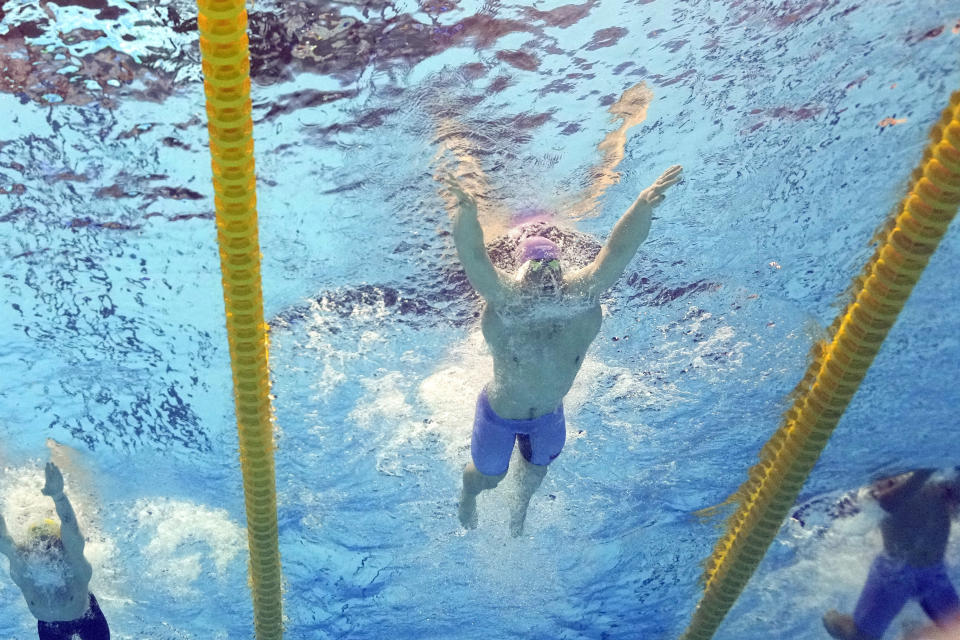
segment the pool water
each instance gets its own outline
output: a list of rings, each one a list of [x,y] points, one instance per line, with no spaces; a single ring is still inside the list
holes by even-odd
[[[286,630],[288,638],[556,639],[677,637],[701,594],[697,578],[724,521],[698,519],[694,512],[723,501],[744,480],[806,367],[810,345],[823,337],[921,154],[930,127],[960,83],[960,11],[943,1],[653,1],[515,4],[443,1],[261,3],[251,7],[252,70],[264,297],[270,324]],[[117,638],[208,639],[252,637],[243,509],[193,5],[185,2],[112,3],[107,0],[0,2],[0,224],[0,507],[15,538],[53,507],[39,492],[47,458],[63,467],[94,568],[93,588]],[[604,325],[566,402],[568,442],[532,502],[524,536],[510,538],[506,516],[516,478],[481,496],[479,528],[464,532],[455,513],[476,396],[493,369],[476,322],[481,303],[464,282],[435,178],[451,171],[479,196],[489,241],[509,228],[511,212],[534,205],[558,211],[555,223],[601,240],[640,191],[677,162],[686,176],[657,211],[649,239],[604,302]],[[865,499],[854,515],[835,517],[836,503],[883,472],[956,465],[959,233],[955,225],[943,241],[807,483],[798,506],[716,638],[824,638],[819,616],[830,607],[851,611],[879,542],[877,510]],[[36,626],[12,582],[0,579],[0,638],[29,638]],[[914,603],[895,622],[888,638],[925,621]],[[960,579],[960,545],[955,534],[947,559],[954,582]]]

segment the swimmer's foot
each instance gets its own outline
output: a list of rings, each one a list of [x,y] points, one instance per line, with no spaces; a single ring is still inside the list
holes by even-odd
[[[465,529],[475,529],[478,524],[478,517],[476,509],[476,496],[470,495],[463,491],[460,500],[458,514],[460,522]]]
[[[839,640],[858,640],[862,638],[851,615],[847,614],[842,614],[835,610],[829,610],[822,618],[824,627],[831,636]]]

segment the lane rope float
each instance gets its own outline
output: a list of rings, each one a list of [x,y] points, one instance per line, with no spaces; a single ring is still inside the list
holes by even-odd
[[[216,219],[230,354],[247,520],[250,581],[253,603],[256,640],[279,640],[282,636],[281,564],[279,555],[273,432],[268,359],[268,334],[263,312],[256,200],[249,71],[250,67],[245,0],[198,0],[200,41],[215,196]]]

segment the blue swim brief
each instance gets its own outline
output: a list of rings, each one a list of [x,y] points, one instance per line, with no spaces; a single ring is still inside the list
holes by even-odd
[[[559,455],[565,442],[566,430],[562,405],[552,412],[529,420],[505,419],[496,414],[489,403],[485,388],[479,395],[472,435],[471,452],[474,465],[484,475],[499,475],[507,471],[515,440],[525,459],[535,465],[548,465]]]
[[[926,567],[918,568],[892,558],[883,553],[874,560],[866,583],[854,611],[854,620],[860,632],[880,639],[894,618],[910,598],[916,598],[927,615],[938,625],[953,621],[960,612],[960,601],[942,563]]]

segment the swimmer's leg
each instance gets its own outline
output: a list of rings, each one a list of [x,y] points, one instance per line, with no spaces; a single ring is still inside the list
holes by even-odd
[[[909,567],[882,554],[877,556],[872,564],[865,584],[853,613],[854,627],[857,633],[856,640],[869,640],[882,638],[890,624],[911,597],[915,595],[913,591],[915,581]]]
[[[853,615],[841,614],[834,610],[828,611],[823,617],[824,627],[831,636],[840,640],[880,640],[890,624],[912,595],[912,587],[914,580],[907,574],[908,568],[881,553],[872,563],[867,580],[858,600]]]
[[[956,624],[960,624],[960,600],[947,574],[944,565],[940,565],[922,570],[923,582],[920,603],[926,614],[941,628],[946,628]]]
[[[522,534],[524,524],[530,500],[542,482],[548,470],[548,466],[534,464],[521,457],[519,477],[519,488],[516,502],[511,510],[510,525],[511,534],[515,537]]]
[[[471,461],[466,466],[463,472],[463,485],[460,499],[458,515],[461,524],[468,529],[476,528],[478,521],[476,510],[476,498],[482,491],[495,488],[506,475],[506,471],[498,475],[487,475],[480,472]]]
[[[556,412],[543,417],[539,426],[528,434],[518,434],[517,443],[522,459],[517,500],[511,514],[510,529],[514,537],[521,535],[531,497],[539,487],[547,473],[548,465],[560,455],[565,441],[566,431],[562,408],[558,408]]]

